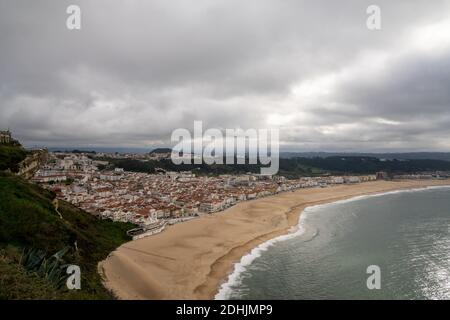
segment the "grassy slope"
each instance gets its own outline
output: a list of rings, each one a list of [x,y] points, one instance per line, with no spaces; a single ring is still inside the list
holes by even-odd
[[[21,299],[51,298],[66,299],[107,299],[112,297],[102,285],[100,277],[97,272],[97,263],[107,257],[108,254],[121,244],[129,240],[126,235],[125,231],[134,226],[130,224],[118,223],[107,220],[101,220],[67,203],[60,201],[59,210],[63,217],[62,221],[53,208],[52,202],[54,195],[50,192],[14,176],[0,173],[0,298]],[[49,284],[32,274],[27,273],[18,263],[22,249],[26,247],[33,247],[46,250],[50,255],[66,246],[70,246],[71,250],[65,257],[65,262],[80,265],[82,273],[82,289],[71,291],[64,289],[57,290],[52,288],[49,291]],[[77,241],[78,251],[74,249]]]
[[[14,172],[18,172],[18,166],[17,168],[18,163],[25,159],[27,153],[21,146],[15,145],[10,145],[0,144],[0,171],[9,169]]]

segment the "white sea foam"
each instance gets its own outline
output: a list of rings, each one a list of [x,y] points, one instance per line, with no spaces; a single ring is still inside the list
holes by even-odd
[[[241,282],[242,274],[253,261],[257,258],[261,256],[261,253],[265,251],[271,246],[278,242],[288,240],[303,234],[305,230],[301,221],[298,225],[291,228],[289,233],[269,240],[263,243],[256,247],[248,254],[242,257],[240,261],[234,265],[234,270],[229,276],[227,280],[221,287],[215,297],[215,300],[225,300],[229,298],[232,291],[232,287],[237,285]]]
[[[215,296],[214,300],[228,300],[233,292],[233,287],[237,286],[241,283],[243,274],[252,263],[256,259],[261,256],[261,254],[276,243],[297,237],[303,235],[306,229],[305,224],[309,213],[321,210],[323,208],[335,205],[358,201],[370,198],[384,196],[394,194],[414,192],[421,191],[439,189],[450,188],[450,185],[445,185],[441,186],[433,186],[410,189],[405,189],[372,194],[357,196],[328,203],[310,206],[305,208],[299,218],[298,224],[290,229],[288,234],[276,237],[265,242],[256,247],[249,253],[243,256],[239,262],[234,265],[234,270],[228,277],[227,281],[222,284],[218,292]]]

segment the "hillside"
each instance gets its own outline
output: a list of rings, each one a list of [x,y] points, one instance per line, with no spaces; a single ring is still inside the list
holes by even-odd
[[[0,144],[0,171],[6,170],[10,169],[13,173],[18,171],[18,164],[26,158],[27,151],[23,149],[20,145],[6,144]]]
[[[169,148],[157,148],[153,150],[148,154],[163,154],[170,153],[173,151]]]
[[[317,168],[321,170],[333,173],[356,174],[375,173],[379,171],[385,171],[398,174],[423,172],[432,171],[450,171],[450,161],[427,159],[404,159],[400,160],[396,159],[388,160],[382,160],[378,158],[370,157],[349,156],[345,157],[337,156],[332,157],[320,158],[293,158],[288,160],[284,159],[287,162],[295,163],[298,165]]]
[[[437,160],[450,161],[450,152],[415,152],[393,153],[365,153],[337,152],[280,152],[280,158],[318,158],[341,157],[358,157],[373,158],[393,160],[395,159],[402,160]]]
[[[108,254],[121,244],[129,240],[125,232],[134,225],[101,220],[67,203],[59,201],[59,211],[64,219],[60,218],[53,205],[54,194],[15,176],[5,173],[0,174],[0,299],[108,299],[112,298],[111,294],[102,286],[100,276],[97,272],[97,263],[106,258]],[[64,287],[59,289],[35,273],[27,271],[20,263],[22,253],[25,248],[41,249],[50,255],[66,247],[70,248],[68,252],[63,258],[66,263],[75,264],[81,267],[81,290],[69,290]]]
[[[281,158],[279,164],[279,174],[289,178],[296,178],[306,176],[314,176],[326,174],[348,175],[349,174],[374,174],[379,171],[384,171],[395,174],[414,173],[432,171],[450,171],[450,161],[427,159],[408,159],[399,160],[395,159],[389,160],[372,157],[346,156],[347,157],[336,156],[331,157],[298,158]],[[122,168],[127,171],[151,173],[155,173],[158,167],[167,171],[186,171],[190,170],[194,172],[198,175],[243,174],[250,172],[257,173],[260,171],[261,164],[254,165],[246,164],[223,165],[191,164],[176,165],[169,159],[143,161],[132,159],[121,159],[103,158],[100,160],[105,160],[110,162],[110,169],[115,167]]]

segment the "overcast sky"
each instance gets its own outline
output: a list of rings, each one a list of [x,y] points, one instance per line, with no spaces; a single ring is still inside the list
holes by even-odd
[[[228,0],[150,0],[40,1],[0,0],[0,129],[11,128],[15,136],[28,146],[39,145],[66,147],[110,146],[133,147],[169,146],[171,132],[177,128],[192,129],[194,120],[203,120],[205,128],[280,128],[281,150],[317,151],[450,151],[450,1],[380,1]],[[381,7],[381,30],[373,31],[366,28],[367,8],[371,3]],[[68,30],[66,9],[71,3],[81,7],[81,30]]]

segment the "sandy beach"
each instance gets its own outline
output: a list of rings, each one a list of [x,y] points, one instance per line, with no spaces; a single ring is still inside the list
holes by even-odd
[[[119,299],[213,299],[219,287],[233,269],[233,265],[256,246],[270,239],[287,233],[290,227],[297,225],[299,216],[305,207],[317,204],[336,201],[361,195],[386,192],[396,190],[438,185],[450,185],[450,180],[422,181],[380,181],[349,185],[341,185],[324,188],[301,189],[293,192],[287,192],[255,200],[242,202],[222,212],[205,216],[172,226],[159,234],[124,244],[115,251],[104,261],[99,264],[99,271],[104,278],[105,284]]]

